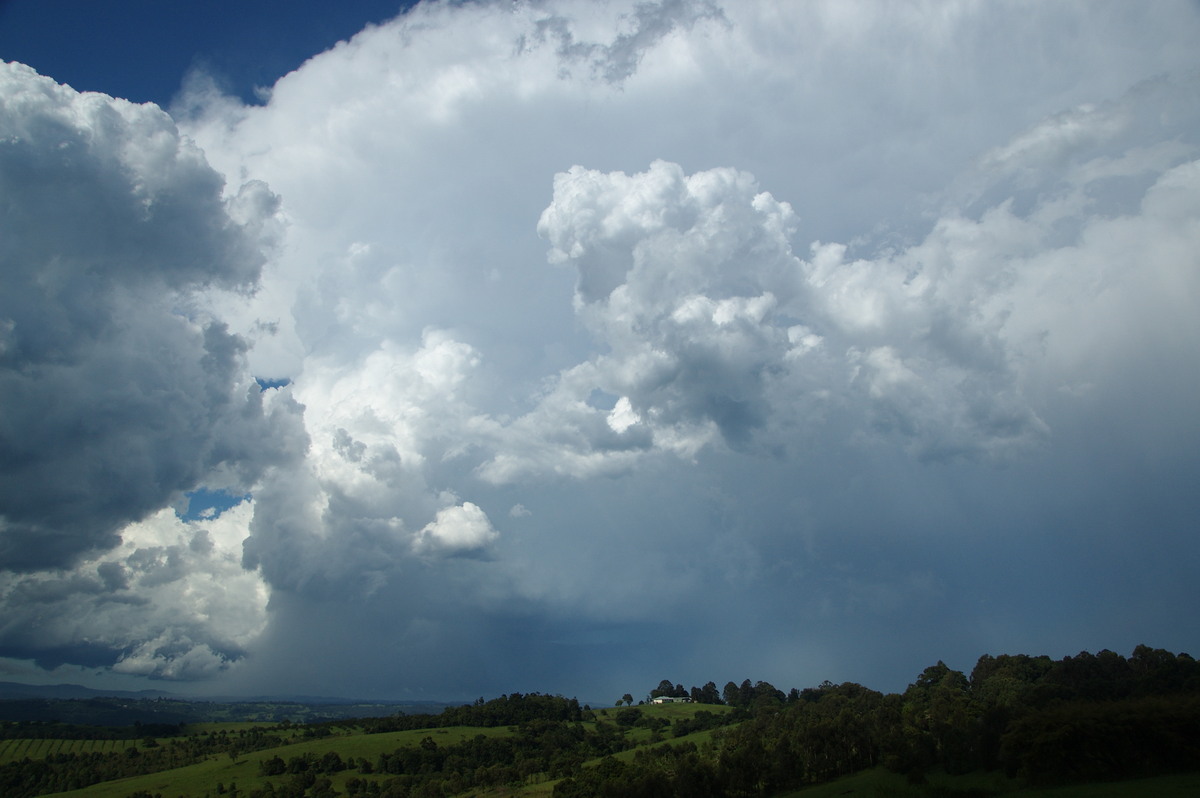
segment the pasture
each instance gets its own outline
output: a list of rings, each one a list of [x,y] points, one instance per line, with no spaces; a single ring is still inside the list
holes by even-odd
[[[280,776],[262,776],[259,764],[276,756],[285,760],[310,754],[319,757],[333,751],[344,761],[365,759],[372,762],[381,754],[390,753],[399,748],[417,747],[424,738],[432,738],[440,745],[450,745],[482,735],[488,737],[512,734],[507,728],[449,727],[378,734],[348,733],[322,738],[297,741],[284,746],[247,753],[234,759],[226,755],[214,755],[199,763],[165,771],[92,785],[84,789],[52,794],[62,798],[124,798],[139,791],[166,796],[191,796],[218,795],[218,789],[227,789],[234,783],[242,793],[265,786],[267,782],[280,783]],[[381,780],[388,778],[387,774],[360,774],[354,768],[328,775],[335,788],[343,792],[349,778]]]
[[[141,746],[142,740],[112,740],[43,739],[17,738],[19,739],[0,739],[0,765],[25,759],[44,759],[54,754],[115,753],[123,752],[128,748]]]

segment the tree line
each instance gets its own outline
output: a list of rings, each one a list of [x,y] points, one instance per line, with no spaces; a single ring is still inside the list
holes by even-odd
[[[1195,768],[1200,759],[1200,666],[1189,656],[1140,646],[1127,658],[1107,650],[1054,660],[1046,656],[1006,655],[981,657],[969,676],[940,662],[925,669],[902,694],[883,694],[852,682],[783,691],[765,681],[728,682],[718,696],[714,682],[688,690],[666,679],[648,693],[732,706],[732,712],[705,712],[671,722],[632,705],[602,718],[572,700],[554,696],[512,696],[446,711],[439,716],[385,719],[386,725],[521,725],[511,737],[483,738],[444,748],[428,737],[419,749],[408,748],[356,766],[360,773],[388,774],[388,780],[351,780],[346,794],[387,798],[444,794],[556,778],[554,797],[759,798],[819,783],[881,765],[920,783],[932,767],[959,774],[975,770],[1001,770],[1034,785],[1127,778]],[[636,728],[649,729],[651,743],[625,762],[612,755],[634,746],[625,734]],[[670,741],[704,729],[712,730],[707,742]],[[284,784],[256,796],[327,794],[284,791]]]
[[[712,743],[703,748],[661,746],[639,754],[631,763],[610,759],[556,784],[555,798],[590,798],[594,796],[689,796],[693,798],[758,798],[808,786],[882,765],[920,784],[931,767],[957,774],[978,770],[1000,770],[1033,785],[1123,779],[1196,769],[1200,759],[1200,665],[1191,657],[1141,645],[1128,658],[1106,650],[1053,660],[1045,656],[1007,655],[981,657],[969,676],[940,662],[924,670],[903,694],[886,695],[854,683],[825,684],[784,694],[765,683],[728,686],[724,698],[735,704],[745,721],[715,735]]]
[[[702,687],[692,686],[689,690],[684,688],[682,684],[672,684],[671,680],[664,679],[649,694],[649,701],[659,697],[688,699],[694,703],[716,705],[726,705],[745,708],[753,704],[759,697],[782,700],[787,697],[774,686],[762,681],[753,684],[747,679],[739,685],[732,681],[727,682],[723,690],[718,691],[715,682],[709,681]],[[627,693],[615,703],[619,706],[623,703],[632,706],[634,702],[633,696]],[[646,701],[638,701],[639,705]],[[799,693],[793,689],[793,693]]]
[[[491,728],[517,725],[536,720],[575,722],[583,720],[585,710],[576,699],[538,693],[523,694],[519,693],[503,694],[498,698],[486,701],[481,697],[472,704],[446,708],[438,713],[399,714],[386,717],[356,719],[353,723],[368,733],[379,733],[439,728],[453,726],[475,726]],[[332,721],[318,726],[345,726],[349,721]]]
[[[158,772],[197,763],[212,755],[227,755],[235,759],[243,753],[277,747],[285,744],[287,729],[281,728],[251,728],[232,733],[222,731],[169,738],[161,744],[153,737],[144,738],[140,746],[132,745],[119,752],[56,753],[44,758],[32,759],[28,757],[0,765],[0,794],[8,798],[25,798],[45,794],[79,789],[110,780]],[[81,728],[80,733],[87,735],[76,739],[101,739],[96,729]],[[147,727],[137,728],[146,734]]]

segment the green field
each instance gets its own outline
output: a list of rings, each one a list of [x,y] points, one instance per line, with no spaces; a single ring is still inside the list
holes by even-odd
[[[425,737],[431,737],[440,745],[449,745],[478,736],[498,736],[512,733],[507,728],[453,727],[374,734],[355,733],[297,742],[283,746],[242,755],[235,761],[227,756],[213,756],[202,762],[177,769],[92,785],[83,789],[53,794],[75,798],[124,798],[137,791],[160,793],[165,797],[217,795],[218,786],[227,788],[235,782],[240,791],[254,790],[269,781],[279,783],[280,777],[260,776],[259,764],[277,755],[285,760],[307,754],[322,755],[333,750],[344,760],[351,758],[373,760],[381,754],[405,747],[416,747]],[[349,769],[329,776],[336,789],[343,791],[347,780],[355,777],[381,781],[391,777],[385,774],[365,775]]]
[[[331,736],[314,739],[296,739],[287,745],[240,755],[236,761],[227,755],[212,756],[201,762],[184,767],[92,785],[86,788],[53,795],[74,798],[125,798],[135,792],[159,793],[168,798],[214,795],[234,784],[243,793],[262,787],[268,782],[278,785],[283,777],[260,775],[260,763],[277,756],[285,760],[309,754],[319,757],[334,751],[345,761],[352,759],[374,761],[382,754],[420,745],[425,738],[431,738],[440,746],[449,746],[478,736],[493,737],[513,734],[509,727],[454,727],[373,734],[366,734],[347,727],[336,727]],[[722,706],[680,704],[636,707],[641,716],[671,722],[693,719],[701,711],[723,714],[731,710]],[[712,736],[709,730],[674,739],[669,726],[657,734],[646,728],[630,727],[624,732],[628,741],[638,746],[688,741],[700,744]],[[97,750],[121,752],[139,741],[46,741],[6,740],[17,759],[35,755],[24,752],[35,743],[58,743],[104,747],[84,747],[73,749],[79,752]],[[524,787],[475,792],[481,795],[549,795],[556,781],[534,775]],[[231,722],[223,723],[191,724],[185,729],[189,733],[234,733],[272,724]],[[354,778],[382,782],[394,777],[388,774],[363,774],[353,768],[327,776],[336,790],[344,791],[347,780]],[[584,722],[583,727],[593,731],[599,722],[616,723],[616,714],[627,707],[596,710],[596,722]],[[634,748],[617,755],[626,760],[633,758]],[[289,730],[298,735],[303,733],[303,726]],[[39,749],[43,757],[52,751]]]
[[[76,753],[78,754],[96,752],[104,753],[121,752],[130,747],[136,747],[141,744],[141,740],[83,740],[61,739],[0,739],[0,765],[24,759],[43,759],[54,754]]]
[[[348,725],[328,727],[328,736],[305,739],[306,726],[271,727],[270,732],[291,740],[283,745],[250,753],[213,755],[194,764],[160,772],[96,784],[74,791],[53,794],[62,798],[126,798],[135,793],[161,794],[164,798],[218,796],[235,786],[242,797],[269,783],[281,788],[289,775],[262,776],[260,764],[277,756],[285,761],[311,754],[318,759],[332,752],[351,765],[347,770],[320,776],[329,779],[333,789],[344,795],[349,780],[357,779],[381,784],[396,776],[384,773],[362,773],[361,762],[376,763],[381,755],[419,746],[428,738],[443,748],[479,737],[494,738],[515,734],[515,727],[462,726],[370,734]],[[916,786],[901,776],[878,767],[836,781],[787,794],[778,798],[832,798],[849,795],[864,798],[987,798],[992,795],[1019,798],[1124,798],[1128,796],[1200,796],[1200,773],[1123,782],[1033,789],[993,772],[951,776],[938,772],[928,774],[926,783]],[[675,738],[674,724],[694,719],[699,712],[728,713],[728,707],[683,704],[636,707],[638,717],[656,722],[632,726],[628,707],[595,710],[595,719],[578,724],[591,732],[604,724],[619,725],[619,713],[624,713],[623,739],[633,747],[615,754],[617,760],[632,763],[638,750],[652,746],[690,742],[702,747],[713,738],[713,730],[705,730]],[[69,740],[15,739],[0,741],[0,764],[62,753],[121,753],[132,746],[145,751],[144,740]],[[516,797],[549,798],[557,781],[542,773],[529,773],[522,785],[470,790],[463,794],[491,798]],[[186,728],[189,734],[236,736],[267,725],[260,723],[195,724]],[[601,760],[597,758],[582,764],[590,768]]]

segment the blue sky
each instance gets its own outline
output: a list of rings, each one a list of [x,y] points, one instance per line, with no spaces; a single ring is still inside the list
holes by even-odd
[[[8,3],[0,7],[0,55],[17,61],[0,71],[0,678],[221,694],[297,693],[456,700],[531,689],[605,701],[658,684],[767,680],[785,689],[834,680],[899,691],[937,659],[968,672],[981,654],[1130,651],[1138,644],[1197,653],[1200,384],[1200,12],[1194,3],[920,4],[550,0],[510,3],[353,4],[170,4]]]
[[[257,0],[248,3],[231,0],[122,0],[113,4],[86,0],[3,0],[0,4],[0,49],[5,59],[23,62],[80,91],[98,91],[138,102],[154,102],[166,107],[180,88],[185,75],[199,67],[220,78],[224,87],[248,102],[257,102],[256,87],[268,87],[308,58],[351,37],[367,25],[389,21],[414,3],[401,0],[364,0],[352,3],[331,3],[314,0]]]

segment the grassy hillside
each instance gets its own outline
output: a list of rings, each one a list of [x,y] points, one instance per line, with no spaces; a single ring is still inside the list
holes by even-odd
[[[396,775],[371,771],[381,759],[401,749],[415,750],[435,746],[442,749],[479,740],[508,738],[529,733],[529,726],[474,727],[462,726],[373,733],[351,726],[336,727],[327,737],[304,738],[305,727],[296,726],[290,743],[245,754],[212,756],[195,764],[151,774],[96,784],[74,791],[54,793],[55,798],[127,798],[138,793],[174,798],[215,798],[218,794],[230,795],[233,789],[243,798],[269,786],[281,790],[298,778],[295,774],[263,775],[263,764],[273,759],[319,761],[334,755],[349,768],[319,775],[308,787],[328,778],[328,788],[341,796],[372,783],[382,786]],[[867,798],[970,798],[1011,795],[1015,798],[1124,798],[1128,796],[1188,796],[1200,794],[1200,773],[1118,782],[1043,789],[1022,788],[1020,783],[994,772],[951,776],[939,771],[930,772],[924,785],[912,785],[902,776],[882,768],[874,768],[832,782],[785,794],[779,798],[830,798],[848,796]],[[637,707],[600,709],[585,720],[571,725],[594,734],[619,730],[626,749],[613,754],[618,761],[632,762],[643,752],[664,744],[704,746],[713,736],[712,729],[674,737],[674,729],[706,712],[723,716],[730,708],[693,704]],[[491,787],[470,787],[457,794],[485,798],[549,798],[559,780],[542,771],[529,771],[513,782]],[[33,756],[98,746],[107,751],[139,746],[145,741],[11,740],[0,742],[0,756]],[[236,734],[254,724],[213,724],[190,728],[191,732]],[[584,768],[596,767],[605,757],[594,757],[581,763]]]
[[[367,759],[373,761],[380,755],[404,747],[416,748],[424,738],[432,738],[440,745],[450,745],[481,735],[485,737],[507,735],[512,732],[502,728],[457,727],[451,728],[407,731],[380,734],[348,733],[342,736],[300,741],[288,745],[242,755],[235,760],[228,755],[211,757],[200,763],[157,773],[93,785],[82,789],[52,795],[75,798],[124,798],[139,791],[166,796],[186,796],[190,798],[218,794],[219,787],[228,790],[233,784],[244,795],[271,782],[277,785],[287,777],[265,776],[260,773],[260,764],[276,756],[286,760],[310,754],[320,758],[329,753],[336,753],[342,761]],[[378,781],[386,780],[389,775],[361,774],[353,769],[328,775],[335,789],[342,793],[349,778]]]
[[[374,770],[381,756],[391,754],[398,749],[415,749],[432,744],[445,748],[476,739],[510,737],[518,732],[518,727],[463,727],[459,726],[371,734],[353,727],[337,727],[333,735],[316,739],[296,739],[288,744],[233,757],[228,754],[209,757],[202,762],[160,772],[91,785],[86,788],[52,794],[58,798],[125,798],[136,793],[161,794],[165,798],[214,796],[235,786],[243,797],[270,784],[278,789],[295,774],[263,775],[263,763],[276,757],[287,762],[309,755],[319,761],[331,753],[352,766],[342,771],[321,774],[318,778],[329,780],[331,788],[344,795],[351,781],[383,783],[397,777],[391,773],[361,772],[365,769]],[[675,738],[672,733],[677,723],[693,721],[705,711],[717,716],[728,714],[729,707],[684,704],[596,710],[592,719],[573,724],[592,734],[600,728],[619,731],[628,748],[615,755],[624,760],[632,760],[637,750],[663,744],[703,743],[711,737],[711,731],[701,731]],[[558,780],[539,770],[522,775],[520,783],[485,789],[472,789],[469,793],[484,796],[549,796]],[[233,732],[256,724],[203,724],[188,730],[210,732]],[[584,767],[594,766],[600,757],[581,762]],[[635,715],[640,726],[628,722]],[[625,723],[618,725],[619,712]],[[303,727],[294,727],[298,735]]]

